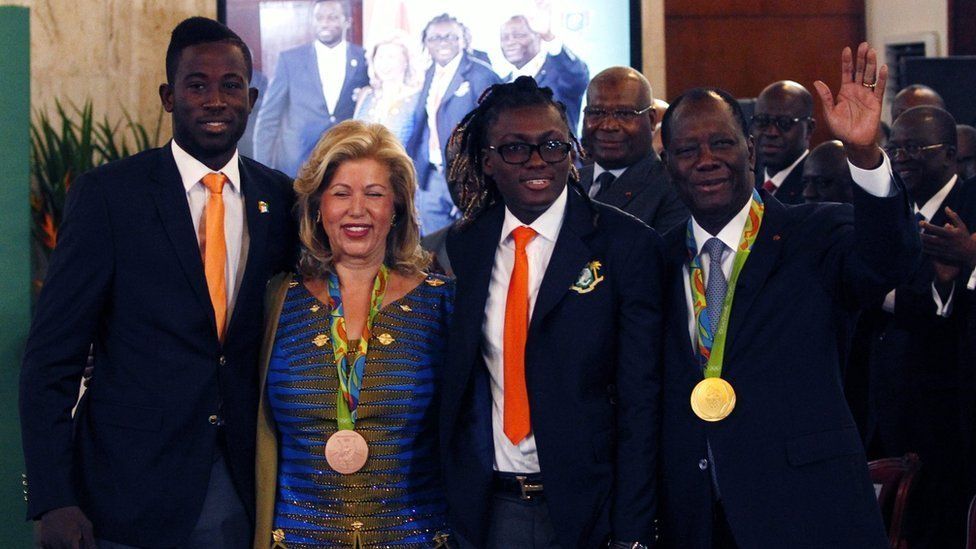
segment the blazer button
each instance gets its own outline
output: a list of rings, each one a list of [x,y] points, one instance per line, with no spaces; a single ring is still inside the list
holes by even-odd
[[[336,122],[336,117],[334,116],[330,116],[330,122]]]
[[[210,415],[208,419],[209,423],[213,425],[217,425],[219,423],[219,419],[218,415],[214,414],[215,415]]]
[[[223,355],[221,355],[218,360],[219,365],[221,366],[225,366],[227,362],[226,357]]]
[[[700,470],[705,471],[708,467],[708,460],[706,459],[701,459],[698,464]]]

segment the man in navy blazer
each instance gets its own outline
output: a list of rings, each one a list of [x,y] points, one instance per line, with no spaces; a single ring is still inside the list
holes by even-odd
[[[809,142],[816,125],[813,115],[813,98],[805,87],[793,81],[780,81],[769,85],[761,92],[756,101],[755,114],[752,119],[752,131],[756,141],[757,156],[756,186],[775,196],[783,204],[803,204],[803,166],[809,151]]]
[[[554,98],[563,103],[566,107],[571,129],[575,135],[578,131],[580,112],[583,98],[589,79],[588,66],[558,39],[552,31],[550,24],[545,30],[533,29],[527,17],[523,15],[515,15],[502,25],[500,36],[500,45],[506,60],[514,66],[515,70],[504,79],[507,83],[522,75],[533,76],[540,87],[548,87],[553,90]]]
[[[28,484],[28,519],[39,519],[38,545],[45,547],[106,547],[249,547],[253,524],[255,422],[258,402],[257,357],[263,318],[263,295],[268,278],[293,264],[295,237],[290,211],[294,200],[288,177],[237,154],[236,146],[257,93],[249,84],[251,62],[246,45],[231,30],[210,19],[192,18],[175,27],[167,55],[167,82],[159,87],[164,109],[172,114],[174,140],[168,144],[101,167],[80,176],[70,188],[64,220],[31,327],[21,372],[20,411]],[[223,201],[225,247],[226,322],[218,326],[218,310],[210,290],[222,279],[214,272],[209,285],[202,257],[211,244],[204,236],[213,199]],[[94,362],[93,377],[73,419],[71,415],[90,348]],[[221,191],[211,192],[201,180],[216,172],[227,178]]]
[[[451,199],[444,172],[446,164],[444,158],[448,140],[460,120],[476,106],[478,99],[484,90],[500,81],[497,75],[487,63],[466,52],[463,27],[455,17],[445,13],[432,19],[423,30],[422,40],[433,62],[426,72],[424,84],[420,93],[414,117],[414,133],[406,148],[416,167],[419,187],[415,200],[421,220],[421,234],[426,235],[450,224],[459,215]]]
[[[294,177],[322,135],[336,124],[353,116],[357,90],[369,84],[365,54],[361,46],[348,43],[344,38],[351,22],[349,0],[316,0],[312,9],[313,24],[317,35],[317,41],[282,52],[257,117],[255,132],[255,159]]]
[[[671,297],[666,324],[661,449],[665,537],[670,547],[691,548],[814,547],[887,548],[882,521],[868,473],[864,451],[843,394],[835,319],[842,308],[856,308],[877,298],[908,277],[917,263],[920,245],[904,188],[892,180],[890,162],[874,143],[887,71],[883,66],[876,76],[877,53],[862,43],[854,60],[846,47],[842,57],[844,79],[836,100],[823,82],[816,83],[832,133],[845,144],[855,182],[854,205],[815,205],[785,206],[767,192],[755,190],[750,165],[755,155],[739,105],[729,93],[714,89],[695,89],[673,101],[662,126],[666,161],[675,187],[693,215],[686,227],[677,227],[666,235]],[[730,384],[734,402],[712,398],[730,393],[705,391],[706,400],[691,397],[703,379],[702,346],[716,362],[724,354],[718,378]],[[749,242],[748,234],[756,236],[736,283],[736,252]],[[714,342],[724,333],[726,342],[708,344],[710,330],[701,323],[719,313]],[[689,273],[693,256],[704,272],[693,292]],[[692,295],[704,294],[704,304],[693,304]]]

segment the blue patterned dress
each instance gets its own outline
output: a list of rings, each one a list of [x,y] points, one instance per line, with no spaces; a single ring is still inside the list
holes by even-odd
[[[405,296],[385,305],[374,320],[355,428],[368,442],[370,455],[362,470],[349,476],[336,473],[327,465],[324,452],[326,440],[337,430],[336,414],[337,374],[329,333],[329,310],[300,283],[293,281],[284,301],[267,374],[267,392],[278,435],[278,482],[273,529],[287,549],[314,547],[352,547],[357,540],[363,547],[434,548],[446,529],[446,511],[439,474],[436,419],[432,405],[438,371],[442,364],[454,288],[453,282],[432,275]]]

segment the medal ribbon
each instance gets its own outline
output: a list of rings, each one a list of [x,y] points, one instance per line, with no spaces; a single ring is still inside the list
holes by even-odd
[[[352,356],[353,362],[350,366],[350,353],[338,276],[334,272],[329,272],[328,287],[331,308],[330,317],[330,332],[335,362],[338,373],[339,389],[337,396],[337,420],[339,430],[353,430],[357,416],[357,411],[362,381],[364,375],[367,351],[373,322],[381,308],[387,285],[389,270],[385,265],[381,265],[374,282],[370,300],[370,310],[355,352]]]
[[[721,377],[724,355],[724,349],[729,319],[737,281],[750,253],[759,231],[764,211],[764,205],[758,192],[754,190],[747,220],[735,255],[719,322],[713,334],[705,312],[706,306],[705,286],[701,258],[698,253],[693,231],[692,219],[688,221],[686,237],[690,261],[689,272],[694,314],[696,319],[698,347],[700,363],[704,365],[704,377]]]

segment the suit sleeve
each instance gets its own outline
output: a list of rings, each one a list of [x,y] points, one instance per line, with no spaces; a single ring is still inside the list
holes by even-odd
[[[669,180],[659,182],[659,184],[666,188],[655,217],[653,228],[663,235],[672,228],[686,221],[690,215],[687,208],[678,196],[673,186]]]
[[[36,518],[50,509],[79,504],[73,488],[73,424],[71,412],[76,402],[89,348],[108,300],[114,267],[109,209],[102,194],[102,187],[92,174],[85,174],[76,181],[68,194],[64,218],[30,331],[23,360],[20,381],[20,416],[29,489],[28,518]]]
[[[620,306],[617,341],[616,387],[617,392],[615,476],[611,508],[612,539],[628,542],[639,541],[650,546],[653,541],[653,523],[656,512],[656,484],[663,329],[664,261],[662,240],[656,233],[644,228],[636,231],[629,253],[615,273],[617,294]]]
[[[254,159],[268,166],[273,166],[275,144],[278,139],[282,118],[287,107],[289,99],[288,91],[290,78],[287,59],[286,55],[280,55],[274,75],[269,84],[255,123],[254,136]]]

